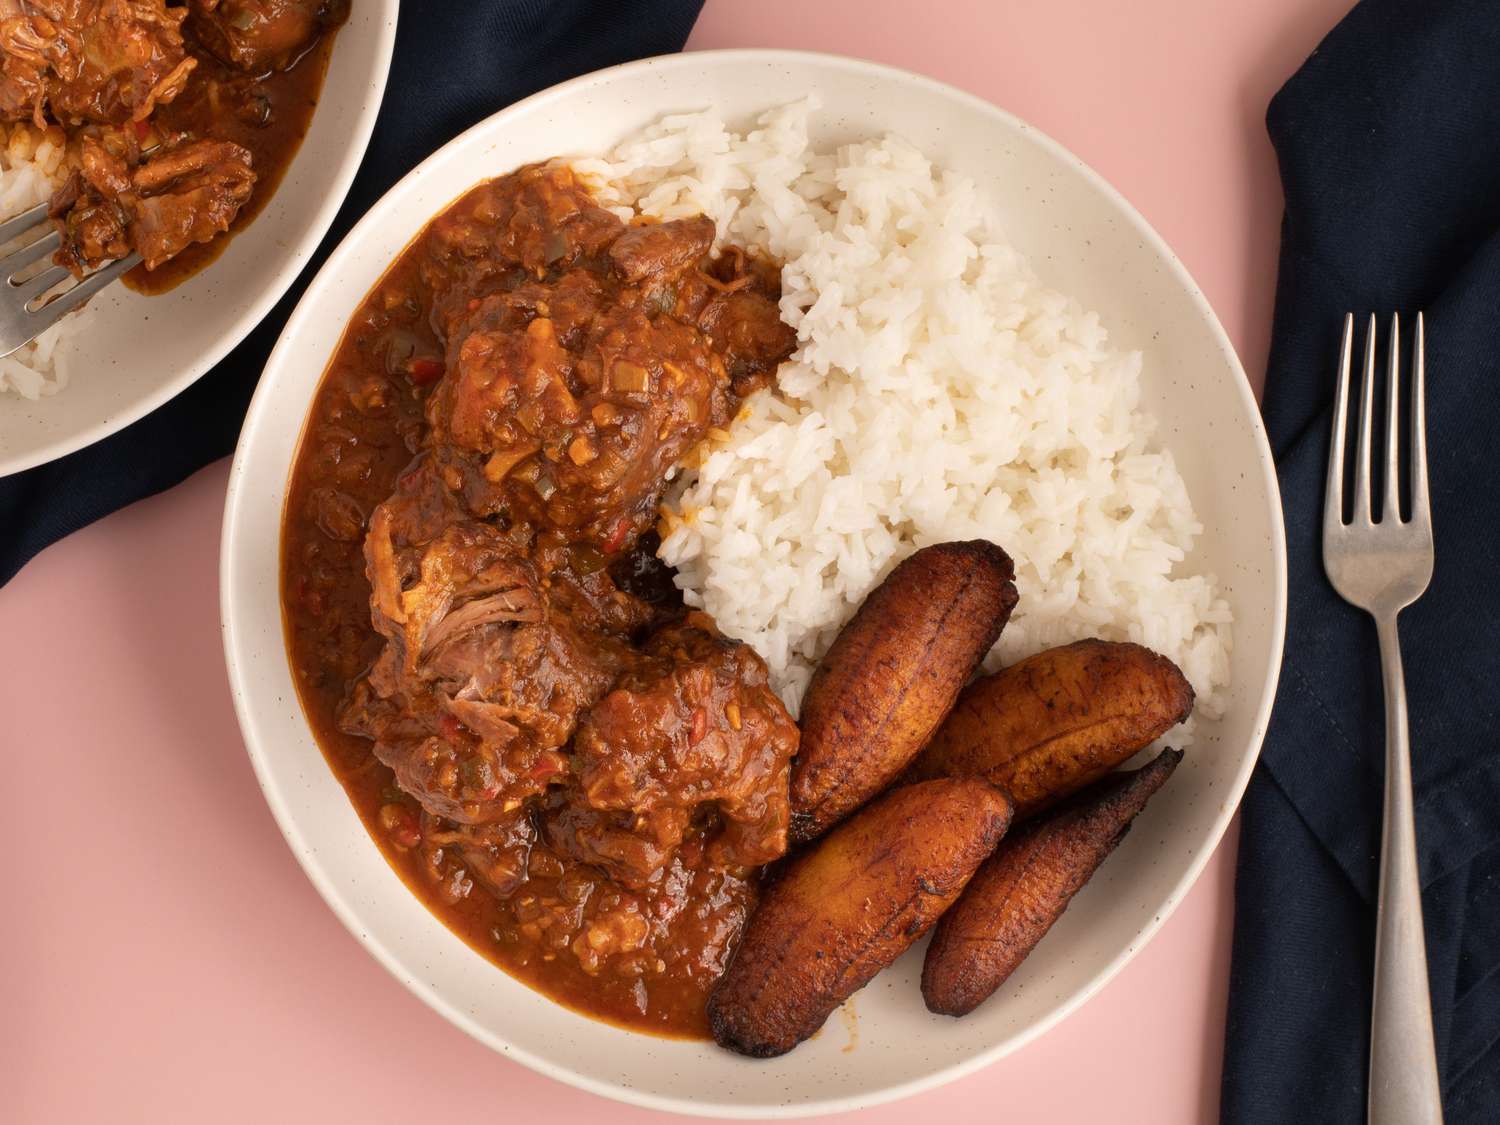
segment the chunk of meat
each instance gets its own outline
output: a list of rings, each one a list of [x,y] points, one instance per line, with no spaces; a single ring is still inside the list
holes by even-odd
[[[470,631],[463,640],[443,645],[415,678],[395,675],[388,646],[368,676],[357,682],[339,719],[344,730],[373,739],[375,756],[394,771],[397,782],[430,812],[463,824],[485,823],[516,810],[528,798],[565,779],[568,764],[562,753],[580,708],[604,693],[613,677],[606,651],[584,647],[563,620],[532,625],[494,621]]]
[[[47,82],[50,72],[47,56],[50,40],[39,33],[16,0],[9,0],[0,19],[0,119],[7,121],[33,120],[39,127],[46,127],[46,106]]]
[[[533,568],[513,551],[503,534],[482,523],[451,523],[430,540],[413,545],[396,523],[401,505],[379,505],[372,515],[365,545],[367,575],[372,589],[372,620],[377,631],[388,638],[392,676],[410,677],[419,674],[419,666],[468,633],[496,622],[536,624],[544,614]],[[408,546],[398,558],[397,543]]]
[[[582,634],[564,615],[552,613],[537,569],[487,524],[453,523],[423,548],[397,551],[392,542],[390,509],[384,504],[375,511],[366,543],[367,570],[372,585],[372,621],[388,642],[367,675],[356,686],[341,721],[346,729],[375,739],[375,755],[395,772],[399,784],[433,813],[463,823],[483,822],[513,810],[526,798],[563,779],[567,764],[559,752],[572,734],[579,712],[608,689],[624,651],[623,642]]]
[[[579,725],[573,748],[579,798],[548,821],[555,843],[581,860],[601,866],[623,885],[639,886],[651,881],[670,859],[692,825],[708,817],[714,822],[706,843],[708,860],[718,867],[747,867],[777,859],[787,848],[789,762],[798,745],[797,727],[768,685],[766,666],[749,647],[721,637],[704,614],[692,614],[683,622],[659,631],[644,647],[645,660],[624,672],[614,689],[593,707]]]
[[[537,836],[529,810],[519,808],[489,823],[474,825],[457,824],[426,812],[422,813],[421,844],[428,869],[442,882],[450,897],[466,897],[472,881],[477,881],[498,896],[507,897],[525,883],[528,876],[528,861]]]
[[[163,0],[26,0],[8,5],[8,14],[0,22],[0,118],[11,121],[29,119],[42,128],[50,118],[63,126],[89,122],[118,124],[146,119],[157,105],[170,101],[180,93],[197,62],[186,53],[180,28],[187,10],[166,5]]]
[[[288,68],[321,34],[345,21],[349,7],[348,0],[192,0],[190,26],[201,42],[220,59],[234,67],[255,74]]]
[[[449,320],[463,314],[496,289],[512,289],[527,279],[552,281],[581,262],[594,262],[625,227],[618,217],[600,207],[567,164],[547,164],[524,167],[506,178],[508,191],[475,193],[453,208],[431,230],[421,273],[434,294],[434,325],[448,331]]]
[[[707,301],[697,319],[697,324],[709,337],[715,350],[725,357],[735,393],[743,398],[759,387],[796,348],[796,332],[782,320],[777,304],[760,291],[748,287],[715,294]]]
[[[91,137],[83,141],[81,166],[53,197],[50,211],[63,239],[54,261],[80,275],[103,262],[119,258],[133,250],[140,254],[150,270],[194,243],[207,241],[226,230],[250,195],[255,181],[249,152],[237,144],[219,141],[192,141],[159,151],[135,168]]]
[[[553,320],[540,316],[521,329],[469,330],[456,350],[450,347],[447,365],[450,375],[435,398],[441,400],[430,416],[448,442],[487,455],[485,475],[497,483],[520,461],[540,451],[543,439],[576,425],[581,417],[580,405],[569,384],[573,365],[571,357],[559,342]]]
[[[557,851],[573,860],[602,870],[609,879],[620,886],[638,890],[648,888],[673,859],[691,824],[691,811],[677,806],[640,813],[594,809],[576,788],[569,787],[550,796],[542,818],[547,840]]]
[[[715,223],[703,215],[692,218],[629,226],[610,245],[609,256],[621,277],[631,284],[673,275],[695,263],[709,251],[715,235]]]
[[[537,525],[567,531],[613,555],[624,549],[652,522],[668,471],[714,426],[728,422],[730,382],[722,360],[697,328],[670,317],[649,317],[641,307],[615,306],[599,312],[588,326],[587,339],[572,352],[565,346],[551,317],[537,316],[520,333],[504,324],[471,326],[457,347],[450,345],[446,377],[428,403],[432,442],[453,447],[470,506],[480,514],[504,513]]]
[[[365,677],[357,683],[340,719],[344,729],[375,740],[375,753],[429,812],[463,824],[488,822],[513,811],[528,797],[566,780],[567,762],[561,751],[571,737],[581,712],[605,693],[633,655],[623,634],[649,619],[648,608],[615,588],[603,568],[583,576],[572,571],[569,550],[557,540],[534,541],[529,532],[462,518],[431,462],[424,458],[401,477],[397,492],[373,511],[364,543],[372,623],[386,643]]]
[[[505,200],[503,208],[488,217],[492,225],[489,233],[501,257],[517,264],[538,279],[552,272],[565,270],[582,258],[599,254],[620,234],[624,224],[615,215],[600,207],[569,166],[564,164],[543,164],[519,171],[516,191]]]
[[[589,269],[574,268],[560,274],[556,280],[545,283],[527,279],[525,273],[514,273],[507,276],[499,291],[480,297],[457,291],[437,300],[433,316],[451,351],[461,347],[468,334],[476,330],[506,330],[519,332],[540,315],[551,320],[554,336],[564,349],[577,350],[583,346],[593,321],[610,302],[610,296],[598,275]]]
[[[80,273],[87,266],[124,257],[130,252],[129,228],[130,216],[120,197],[130,190],[129,171],[123,160],[89,137],[82,145],[81,171],[75,171],[51,199],[49,213],[60,232],[61,244],[53,260]]]
[[[194,141],[154,156],[135,171],[134,184],[138,197],[130,233],[133,248],[142,255],[148,269],[154,268],[193,243],[204,242],[227,230],[252,191],[255,180],[249,151],[228,141]]]
[[[650,980],[668,969],[676,980],[705,988],[722,973],[755,895],[753,883],[704,862],[701,834],[695,834],[679,848],[650,885],[633,889],[618,885],[596,868],[574,862],[538,841],[532,852],[528,884],[509,901],[519,932],[555,954],[570,954],[586,973]]]

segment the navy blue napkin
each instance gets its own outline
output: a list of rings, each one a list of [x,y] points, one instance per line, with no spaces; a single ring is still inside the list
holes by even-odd
[[[346,201],[313,261],[265,320],[213,370],[170,403],[104,441],[62,459],[0,481],[0,585],[9,580],[31,556],[54,541],[131,502],[173,486],[204,465],[232,451],[248,403],[266,359],[303,288],[344,233],[403,174],[460,131],[506,105],[566,79],[620,62],[681,50],[703,0],[437,0],[403,4],[387,90],[368,151]]]
[[[1491,0],[1363,0],[1274,98],[1267,117],[1286,197],[1273,338],[1264,406],[1281,479],[1289,552],[1289,616],[1285,663],[1268,737],[1243,807],[1223,1096],[1225,1123],[1354,1122],[1364,1118],[1383,769],[1383,708],[1375,634],[1368,618],[1339,600],[1322,571],[1319,530],[1336,355],[1344,312],[1408,315],[1426,309],[1429,448],[1437,564],[1430,591],[1400,617],[1414,767],[1430,980],[1448,1125],[1500,1121],[1500,646],[1496,642],[1500,546],[1500,156],[1500,5]]]

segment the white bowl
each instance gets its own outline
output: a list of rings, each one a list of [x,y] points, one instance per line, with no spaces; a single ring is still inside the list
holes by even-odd
[[[383,94],[392,53],[399,0],[359,0],[338,35],[310,130],[270,202],[210,266],[163,295],[146,297],[115,283],[90,301],[90,326],[71,352],[72,381],[58,394],[35,401],[0,395],[0,477],[41,464],[98,441],[142,417],[186,389],[235,347],[267,314],[304,268],[333,221],[365,152]]]
[[[978,1068],[1036,1038],[1098,990],[1149,940],[1198,876],[1231,818],[1257,756],[1275,689],[1285,614],[1284,541],[1273,466],[1255,402],[1229,342],[1198,289],[1164,243],[1109,185],[1056,143],[988,103],[925,78],[861,61],[797,52],[741,50],[664,57],[602,71],[545,91],[488,119],[443,148],[398,184],[351,233],[306,292],[270,360],[245,424],[230,480],[222,549],[222,613],[233,696],[250,754],[268,801],[298,860],[340,919],[395,976],[456,1025],[513,1059],[596,1093],[666,1110],[744,1117],[801,1115],[866,1106],[932,1087]],[[701,1042],[670,1041],[617,1029],[557,1006],[491,965],[443,927],[406,889],[370,841],[310,735],[287,667],[278,599],[278,540],[286,477],[323,366],[357,303],[421,226],[471,183],[558,153],[598,153],[662,113],[714,106],[733,119],[816,89],[823,99],[824,142],[894,129],[938,160],[974,177],[1000,210],[1010,236],[1049,282],[1098,310],[1116,342],[1146,353],[1145,400],[1158,417],[1207,529],[1192,564],[1216,573],[1236,615],[1229,710],[1221,722],[1203,724],[1201,740],[1122,846],[999,996],[962,1021],[928,1014],[918,992],[920,952],[910,952],[857,996],[858,1046],[849,1052],[841,1019],[782,1059],[752,1062]]]

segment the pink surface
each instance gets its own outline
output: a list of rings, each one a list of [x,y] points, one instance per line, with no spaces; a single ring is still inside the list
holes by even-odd
[[[338,924],[297,868],[262,802],[240,742],[222,670],[217,603],[217,549],[226,467],[218,464],[172,492],[114,516],[46,552],[0,593],[0,751],[8,774],[13,848],[0,943],[0,1121],[29,1123],[438,1120],[444,1115],[591,1122],[604,1110],[629,1123],[661,1116],[604,1103],[503,1060],[444,1023],[385,974]],[[1213,303],[1258,386],[1268,338],[1280,202],[1273,157],[1261,126],[1266,100],[1347,7],[1347,0],[1025,0],[909,4],[863,0],[710,0],[690,47],[779,45],[865,56],[936,76],[994,101],[1058,138],[1118,186],[1178,251]],[[859,1121],[1083,1120],[1096,1113],[1119,1125],[1216,1120],[1231,913],[1232,839],[1154,942],[1095,1000],[1040,1042],[972,1077],[912,1101],[856,1115]]]

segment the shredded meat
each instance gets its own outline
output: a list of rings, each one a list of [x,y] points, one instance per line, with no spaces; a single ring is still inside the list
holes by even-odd
[[[157,105],[173,100],[181,91],[197,62],[186,54],[181,28],[187,9],[167,6],[163,0],[22,0],[0,22],[0,118],[11,121],[31,119],[41,129],[50,118],[65,125],[86,122],[115,123],[144,120]]]
[[[197,140],[160,150],[133,168],[93,138],[84,138],[81,166],[54,196],[50,210],[63,239],[55,260],[80,275],[105,261],[121,258],[133,250],[141,255],[148,269],[154,268],[195,242],[206,242],[227,229],[249,196],[255,181],[248,151],[230,142]]]
[[[606,692],[629,656],[628,645],[609,626],[634,627],[648,612],[604,580],[568,574],[565,553],[556,548],[529,551],[526,532],[508,534],[487,523],[467,519],[441,524],[455,506],[430,466],[424,463],[405,475],[396,495],[373,512],[365,545],[373,624],[387,642],[367,676],[355,687],[342,721],[346,729],[376,739],[375,752],[430,812],[465,824],[492,820],[561,779],[567,765],[560,752],[571,737],[581,712]],[[578,602],[591,603],[588,612],[577,611]]]

